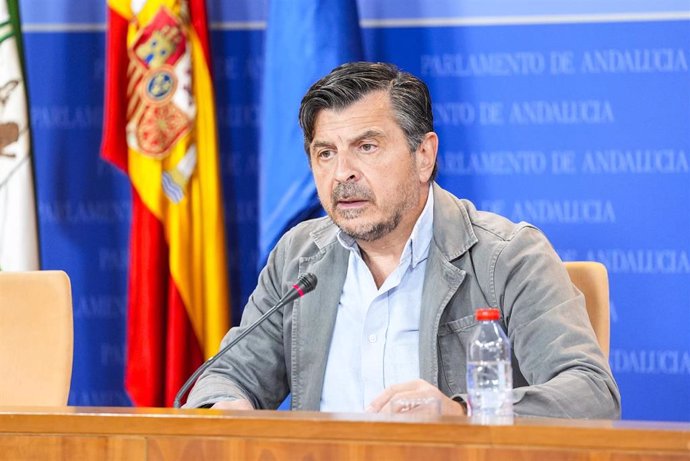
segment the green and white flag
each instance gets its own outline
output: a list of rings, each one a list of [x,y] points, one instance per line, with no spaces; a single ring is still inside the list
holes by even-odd
[[[10,271],[39,270],[39,260],[32,162],[30,152],[30,141],[25,81],[23,76],[21,35],[19,25],[17,0],[0,0],[0,270]]]

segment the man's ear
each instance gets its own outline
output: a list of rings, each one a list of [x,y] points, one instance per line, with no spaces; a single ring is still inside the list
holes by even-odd
[[[430,179],[436,162],[438,146],[438,135],[434,132],[428,132],[425,135],[416,152],[416,162],[420,183],[427,183]]]

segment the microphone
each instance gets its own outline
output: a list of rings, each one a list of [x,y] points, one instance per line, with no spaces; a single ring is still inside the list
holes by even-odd
[[[317,284],[317,277],[311,273],[303,274],[287,293],[271,308],[217,353],[200,366],[190,377],[176,394],[173,405],[174,408],[180,408],[182,398],[200,375],[230,349],[252,331],[274,312],[285,305],[306,294],[314,290]]]

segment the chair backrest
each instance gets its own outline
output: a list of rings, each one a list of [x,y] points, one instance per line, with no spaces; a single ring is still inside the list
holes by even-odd
[[[583,294],[585,298],[588,315],[599,344],[607,359],[609,355],[610,331],[610,315],[609,284],[607,270],[605,266],[599,262],[583,261],[577,261],[573,262],[566,262],[565,266],[573,283]]]
[[[66,405],[71,381],[73,352],[73,322],[71,289],[69,277],[63,271],[32,271],[28,272],[0,272],[0,369],[2,373],[0,380],[0,405],[14,405],[59,406]]]

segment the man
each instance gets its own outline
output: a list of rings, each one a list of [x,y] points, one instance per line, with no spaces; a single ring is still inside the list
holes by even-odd
[[[312,271],[320,280],[315,291],[273,315],[198,379],[186,406],[235,409],[276,408],[291,391],[293,409],[332,411],[390,411],[393,399],[434,397],[440,400],[443,414],[464,414],[466,351],[477,307],[496,306],[502,311],[502,322],[513,345],[514,403],[515,414],[581,418],[618,418],[621,398],[604,356],[599,348],[586,313],[583,296],[573,287],[562,263],[544,236],[528,223],[515,224],[497,215],[477,211],[470,202],[458,199],[434,183],[438,138],[433,129],[431,102],[425,83],[389,64],[353,63],[338,67],[310,88],[302,101],[299,118],[319,198],[328,216],[302,223],[285,234],[275,248],[244,311],[241,326],[228,332],[225,343],[277,302],[300,275]]]

